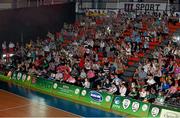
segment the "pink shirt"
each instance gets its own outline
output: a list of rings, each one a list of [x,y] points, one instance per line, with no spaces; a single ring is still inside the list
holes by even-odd
[[[176,75],[177,74],[180,73],[180,67],[176,67],[174,71]]]
[[[171,88],[169,90],[170,93],[175,93],[177,91],[177,87],[173,86],[171,86]]]
[[[93,78],[95,75],[96,74],[92,71],[88,71],[87,76],[89,78]]]

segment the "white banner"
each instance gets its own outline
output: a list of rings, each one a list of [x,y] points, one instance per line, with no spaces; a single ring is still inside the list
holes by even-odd
[[[140,3],[136,2],[138,3],[130,2],[123,2],[119,4],[119,8],[122,9],[124,9],[126,11],[153,11],[158,12],[165,11],[167,7],[167,4],[165,3]]]
[[[161,110],[160,118],[180,118],[180,112],[173,111],[164,109]]]

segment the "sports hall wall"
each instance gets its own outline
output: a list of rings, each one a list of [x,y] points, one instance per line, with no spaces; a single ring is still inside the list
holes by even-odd
[[[24,8],[15,9],[5,10],[0,11],[0,45],[4,41],[8,42],[12,41],[17,42],[26,42],[30,40],[36,40],[37,35],[38,36],[45,36],[48,31],[55,31],[60,30],[64,23],[64,22],[69,23],[73,23],[75,20],[75,3],[71,2],[70,3],[55,5],[42,6],[38,7]]]

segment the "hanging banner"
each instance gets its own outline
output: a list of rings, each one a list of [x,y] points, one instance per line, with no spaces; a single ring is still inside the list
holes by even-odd
[[[88,104],[89,105],[90,105],[103,108],[106,109],[110,110],[109,109],[111,108],[111,104],[113,100],[113,95],[109,94],[105,92],[100,92],[88,89],[82,89],[80,95],[80,101],[81,101]]]
[[[134,99],[126,98],[119,96],[115,96],[113,101],[112,108],[113,111],[118,112],[118,111],[121,112],[130,114],[134,116],[140,116],[147,117],[148,116],[149,108],[150,110],[150,105],[149,103],[145,103]]]
[[[146,12],[144,11],[149,12],[153,11],[156,12],[162,12],[167,10],[167,3],[153,3],[137,2],[122,2],[118,3],[114,2],[114,3],[112,2],[110,3],[106,3],[106,9],[120,9],[128,12],[141,11]]]
[[[71,99],[74,99],[79,101],[79,96],[81,89],[81,87],[76,86],[64,83],[59,83],[55,82],[53,85],[53,94],[57,96],[63,97]]]
[[[167,6],[167,4],[165,3],[140,3],[136,2],[138,3],[132,2],[125,2],[121,4],[120,7],[123,7],[121,8],[125,10],[123,11],[129,11],[127,12],[136,11],[145,11],[143,12],[147,11],[145,12],[151,11],[158,12],[165,11]]]

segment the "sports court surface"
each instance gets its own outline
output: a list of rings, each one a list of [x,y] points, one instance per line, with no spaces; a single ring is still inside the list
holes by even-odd
[[[48,106],[42,103],[34,102],[22,97],[12,93],[2,90],[0,90],[0,117],[59,117],[57,116],[66,117],[76,117],[78,116],[71,113],[67,112],[66,112],[50,106]]]
[[[117,115],[112,113],[92,108],[78,104],[58,98],[43,94],[27,89],[11,84],[9,84],[0,81],[0,117],[121,117]]]

